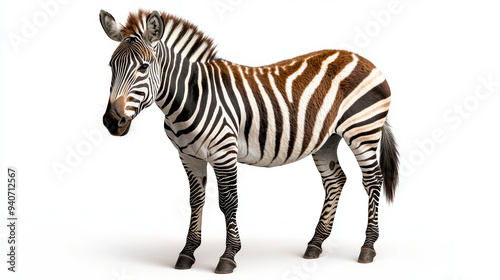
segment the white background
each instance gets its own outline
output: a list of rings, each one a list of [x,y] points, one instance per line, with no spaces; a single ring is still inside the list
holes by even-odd
[[[500,100],[499,5],[494,1],[401,1],[397,9],[388,9],[388,1],[250,1],[240,0],[178,1],[61,1],[48,12],[42,6],[50,0],[35,1],[2,1],[0,5],[1,51],[1,129],[0,254],[6,258],[6,168],[13,165],[19,169],[18,213],[19,219],[18,273],[9,273],[3,260],[0,271],[10,279],[233,279],[500,279],[497,267],[500,260],[498,234],[500,187],[498,177]],[[373,264],[358,264],[356,260],[364,238],[367,216],[367,197],[361,185],[361,173],[345,143],[339,150],[348,181],[342,194],[332,236],[324,245],[324,253],[319,260],[303,260],[301,256],[313,234],[322,207],[323,193],[320,178],[310,158],[288,166],[269,169],[239,166],[239,204],[238,220],[243,246],[237,257],[238,267],[231,276],[214,275],[213,271],[224,248],[225,230],[223,214],[218,209],[214,175],[210,173],[203,225],[203,242],[196,254],[197,262],[189,272],[172,269],[183,246],[188,226],[188,189],[187,180],[175,150],[164,134],[162,114],[154,105],[136,118],[128,135],[122,138],[109,136],[101,123],[109,92],[110,70],[107,65],[116,44],[105,35],[98,20],[99,9],[107,10],[123,23],[129,12],[141,8],[167,11],[192,21],[216,41],[220,57],[246,65],[263,65],[319,49],[349,48],[370,59],[387,77],[393,96],[389,117],[399,144],[402,176],[394,205],[388,206],[383,199],[380,209],[380,239],[375,245],[378,254]],[[384,10],[390,12],[390,18],[375,20]],[[57,174],[53,166],[67,166],[66,172]],[[488,92],[481,80],[494,81]],[[86,133],[95,136],[94,143],[88,140]],[[74,158],[78,149],[85,154]],[[34,23],[36,30],[26,30]]]

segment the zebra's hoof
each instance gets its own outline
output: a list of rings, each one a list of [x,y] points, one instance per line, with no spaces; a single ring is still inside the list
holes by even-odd
[[[179,270],[189,269],[191,268],[195,261],[194,259],[188,256],[181,254],[179,256],[175,265],[175,269],[181,269]]]
[[[361,248],[361,251],[358,260],[359,263],[371,263],[376,255],[376,253],[374,249],[368,248]]]
[[[215,270],[215,273],[220,274],[229,274],[233,272],[234,268],[236,268],[236,262],[233,261],[233,260],[226,258],[220,258],[220,260]]]
[[[308,246],[303,256],[303,258],[308,259],[315,259],[319,258],[320,254],[322,253],[322,249],[314,245],[308,245]]]

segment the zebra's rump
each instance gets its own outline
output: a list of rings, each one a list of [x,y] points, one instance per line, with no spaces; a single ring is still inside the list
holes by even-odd
[[[296,161],[315,152],[335,133],[340,135],[352,146],[354,139],[361,137],[360,133],[369,134],[379,133],[385,119],[390,101],[390,90],[382,74],[371,62],[356,54],[341,50],[323,50],[274,64],[260,67],[249,67],[237,65],[223,60],[214,61],[214,66],[222,78],[221,88],[234,108],[238,107],[239,126],[238,131],[238,162],[259,166],[277,166]]]

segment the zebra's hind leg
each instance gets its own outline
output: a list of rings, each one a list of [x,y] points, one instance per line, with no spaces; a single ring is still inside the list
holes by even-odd
[[[313,154],[313,158],[317,168],[321,175],[323,184],[325,191],[325,197],[320,219],[317,225],[314,236],[308,244],[308,246],[304,254],[304,258],[309,259],[313,259],[318,258],[322,251],[322,244],[327,237],[331,234],[332,226],[341,192],[346,181],[346,177],[339,163],[337,155],[337,148],[341,137],[337,135],[332,135],[323,146],[320,150]]]
[[[224,160],[225,156],[221,160],[224,164],[212,164],[214,170],[217,178],[219,193],[219,206],[225,217],[226,223],[226,248],[217,265],[215,272],[219,274],[225,274],[232,273],[234,269],[237,265],[234,259],[236,254],[241,248],[241,243],[236,220],[236,215],[238,203],[237,190],[237,179],[236,154],[234,154],[234,159]]]
[[[175,269],[190,269],[195,262],[194,251],[201,245],[201,227],[202,211],[205,201],[205,188],[207,177],[206,178],[207,173],[206,169],[207,163],[203,161],[184,154],[179,154],[189,180],[190,188],[190,197],[191,215],[190,224],[185,246],[181,252],[175,265]]]
[[[379,237],[378,216],[378,211],[379,201],[383,179],[376,153],[381,133],[381,127],[375,127],[371,123],[369,133],[363,132],[357,134],[353,133],[345,133],[349,136],[343,135],[345,139],[355,156],[361,169],[363,178],[362,183],[368,195],[368,223],[366,231],[366,238],[357,261],[361,263],[371,263],[376,255],[374,244]]]

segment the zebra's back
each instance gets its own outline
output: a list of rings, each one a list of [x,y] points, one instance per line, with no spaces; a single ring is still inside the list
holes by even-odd
[[[277,166],[296,161],[317,151],[333,133],[350,137],[349,131],[356,131],[351,126],[365,122],[369,125],[371,119],[383,122],[390,102],[390,91],[382,74],[371,62],[356,54],[341,50],[323,50],[262,67],[249,67],[237,65],[227,61],[219,60],[214,62],[214,67],[220,75],[221,88],[226,96],[232,114],[238,116],[238,162],[259,166]],[[378,86],[379,90],[371,90]]]

